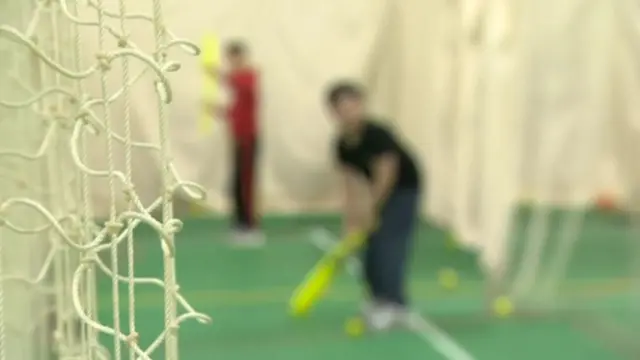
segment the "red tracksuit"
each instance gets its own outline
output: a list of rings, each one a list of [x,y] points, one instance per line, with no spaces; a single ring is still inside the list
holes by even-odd
[[[233,195],[236,226],[241,229],[253,229],[256,225],[254,190],[258,137],[258,74],[251,68],[236,70],[229,74],[227,80],[232,96],[233,101],[227,115],[233,135],[234,163]]]

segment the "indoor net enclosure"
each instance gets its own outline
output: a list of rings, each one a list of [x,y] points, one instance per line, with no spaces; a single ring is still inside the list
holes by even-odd
[[[636,100],[640,91],[640,10],[633,0],[431,0],[427,1],[357,0],[229,0],[180,2],[175,0],[0,0],[0,360],[89,359],[182,359],[327,358],[491,360],[510,359],[616,360],[640,358],[640,236],[638,232],[640,124]],[[322,101],[327,83],[348,76],[366,85],[371,112],[380,115],[411,147],[426,176],[421,220],[415,235],[409,286],[417,322],[411,327],[382,334],[355,334],[344,321],[360,310],[359,258],[350,257],[321,302],[307,318],[292,318],[286,310],[290,296],[305,274],[342,236],[339,184],[332,161],[332,123]],[[255,249],[240,249],[228,244],[229,137],[226,122],[212,119],[209,102],[223,106],[232,100],[223,84],[213,84],[206,68],[231,39],[244,39],[260,72],[260,209],[266,245]]]

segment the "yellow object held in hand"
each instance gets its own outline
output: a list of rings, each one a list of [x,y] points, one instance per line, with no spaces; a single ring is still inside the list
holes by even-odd
[[[304,281],[296,289],[290,301],[290,310],[292,315],[297,316],[301,316],[307,313],[324,294],[330,286],[336,271],[342,260],[363,245],[366,240],[367,234],[363,232],[358,231],[351,233],[339,243],[316,264],[307,275]]]
[[[198,125],[198,132],[205,135],[212,131],[214,118],[215,114],[212,113],[211,106],[218,103],[219,92],[217,80],[209,73],[213,70],[219,70],[221,65],[220,40],[214,33],[206,33],[201,40],[201,59],[203,75],[203,81],[202,104],[201,114]]]

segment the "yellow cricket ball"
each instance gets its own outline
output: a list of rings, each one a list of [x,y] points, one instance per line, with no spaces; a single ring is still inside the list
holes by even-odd
[[[503,318],[510,316],[514,311],[514,305],[512,301],[506,296],[500,296],[494,300],[493,305],[493,311],[496,316]]]
[[[345,323],[345,330],[346,334],[352,337],[356,337],[360,336],[365,332],[366,326],[365,322],[362,318],[358,317],[353,317],[355,318],[348,319]]]
[[[438,274],[438,281],[441,287],[447,290],[453,290],[459,286],[459,277],[457,271],[453,269],[449,268],[445,268],[440,270]]]

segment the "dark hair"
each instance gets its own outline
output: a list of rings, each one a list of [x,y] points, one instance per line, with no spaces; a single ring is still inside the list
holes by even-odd
[[[228,55],[235,56],[239,56],[243,55],[247,53],[247,47],[245,43],[239,40],[235,40],[229,42],[226,47],[226,51]]]
[[[335,107],[338,105],[339,101],[346,97],[361,99],[364,97],[364,92],[361,86],[355,82],[346,80],[342,80],[337,82],[330,86],[327,92],[326,100],[330,106]]]

